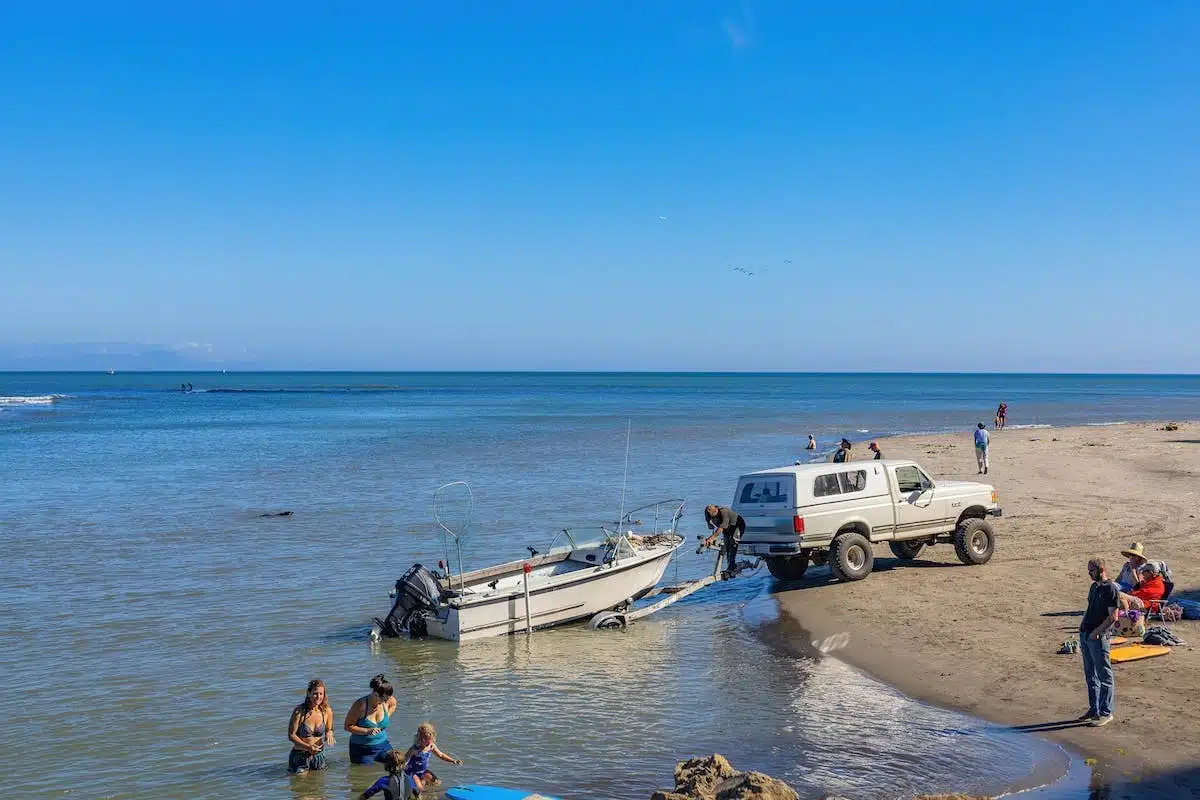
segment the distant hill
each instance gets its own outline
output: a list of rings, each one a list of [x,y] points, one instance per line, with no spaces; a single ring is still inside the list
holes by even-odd
[[[0,371],[172,371],[194,369],[247,369],[257,366],[253,361],[220,358],[208,345],[191,344],[175,347],[162,345],[126,343],[65,343],[20,345],[0,344]]]

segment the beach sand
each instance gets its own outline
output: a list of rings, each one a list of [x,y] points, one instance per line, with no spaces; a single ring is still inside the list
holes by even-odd
[[[1077,632],[1090,584],[1085,563],[1094,555],[1107,559],[1114,577],[1124,560],[1118,552],[1134,541],[1144,542],[1148,556],[1169,563],[1179,595],[1200,600],[1200,423],[1182,423],[1178,432],[1159,431],[1162,422],[1099,427],[1013,428],[993,433],[990,475],[977,476],[971,430],[952,435],[908,436],[879,441],[886,457],[916,459],[937,478],[987,481],[996,487],[1005,516],[995,521],[997,550],[988,565],[962,567],[949,544],[925,549],[914,563],[901,565],[884,545],[876,547],[875,572],[862,582],[833,583],[826,569],[811,568],[803,581],[779,594],[782,610],[817,638],[848,631],[850,644],[837,655],[916,698],[1009,726],[1041,726],[1042,734],[1096,760],[1095,780],[1125,788],[1130,795],[1151,793],[1163,797],[1200,795],[1200,647],[1177,648],[1166,657],[1115,665],[1117,695],[1115,721],[1102,729],[1063,724],[1088,710],[1080,655],[1057,655],[1058,646]],[[1191,645],[1200,645],[1200,622],[1174,622],[1173,631]],[[869,455],[864,442],[853,447],[859,458]]]

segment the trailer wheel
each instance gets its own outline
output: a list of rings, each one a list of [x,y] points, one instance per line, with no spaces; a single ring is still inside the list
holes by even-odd
[[[962,521],[955,530],[954,539],[954,545],[957,557],[964,565],[980,565],[988,562],[993,555],[995,545],[993,528],[987,520],[976,518],[969,518]]]
[[[829,563],[832,574],[840,581],[855,581],[863,579],[872,571],[874,554],[870,543],[862,534],[851,531],[837,535],[830,547]]]
[[[889,543],[889,548],[896,557],[903,561],[910,561],[915,559],[923,548],[924,542],[917,540],[905,540],[903,541],[893,541]]]
[[[810,562],[807,552],[794,556],[766,558],[766,563],[770,574],[779,581],[792,581],[801,579],[808,567]]]
[[[611,611],[602,611],[593,616],[589,622],[588,627],[593,630],[619,630],[627,627],[627,621],[623,614]]]

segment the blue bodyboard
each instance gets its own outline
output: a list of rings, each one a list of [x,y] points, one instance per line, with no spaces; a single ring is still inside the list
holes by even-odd
[[[523,790],[477,785],[459,785],[445,791],[445,797],[449,800],[560,800],[551,796]]]

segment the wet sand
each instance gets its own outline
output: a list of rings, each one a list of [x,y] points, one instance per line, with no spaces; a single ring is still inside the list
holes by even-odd
[[[986,480],[998,490],[1005,517],[996,521],[997,549],[991,562],[981,567],[962,567],[948,544],[925,549],[915,562],[901,565],[885,546],[876,546],[875,573],[856,584],[834,584],[825,568],[811,569],[802,582],[779,593],[781,609],[818,637],[848,631],[850,644],[838,655],[915,698],[970,713],[1005,726],[1026,726],[1097,760],[1096,779],[1119,787],[1114,796],[1144,794],[1149,782],[1157,796],[1200,796],[1200,765],[1195,744],[1200,735],[1200,649],[1185,646],[1164,657],[1116,665],[1116,720],[1105,728],[1084,727],[1070,721],[1088,709],[1080,656],[1055,654],[1060,643],[1076,634],[1090,585],[1085,562],[1094,555],[1106,558],[1115,574],[1124,559],[1118,553],[1134,541],[1144,542],[1148,556],[1170,564],[1178,595],[1200,600],[1200,423],[1183,423],[1177,432],[1160,431],[1161,422],[1098,427],[1009,429],[993,433],[990,475],[977,477],[971,433],[902,437],[879,441],[887,458],[915,458],[937,478]],[[1191,645],[1200,645],[1200,622],[1174,622],[1173,631]],[[863,442],[853,448],[860,459],[870,454]]]

